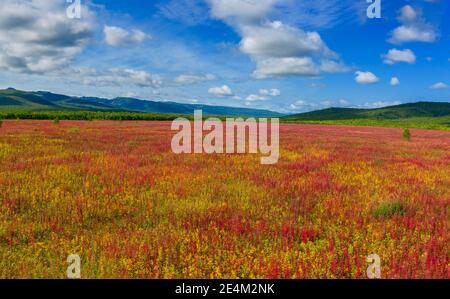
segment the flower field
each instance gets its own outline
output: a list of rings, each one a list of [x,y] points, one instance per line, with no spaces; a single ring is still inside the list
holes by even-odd
[[[78,254],[81,258],[81,274],[83,278],[366,278],[367,256],[376,253],[381,259],[382,278],[450,278],[449,222],[450,202],[450,131],[411,130],[411,141],[403,140],[401,129],[285,124],[280,126],[280,159],[277,165],[260,165],[260,155],[176,155],[171,152],[171,122],[120,121],[11,121],[3,121],[0,131],[0,278],[66,278],[67,255]]]

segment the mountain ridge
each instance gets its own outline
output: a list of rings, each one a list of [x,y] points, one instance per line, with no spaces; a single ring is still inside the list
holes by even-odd
[[[80,111],[103,112],[131,112],[173,114],[193,114],[194,110],[202,110],[204,115],[225,116],[260,117],[280,117],[284,121],[328,121],[373,119],[378,120],[386,120],[405,119],[417,117],[441,117],[450,115],[450,102],[429,102],[423,101],[370,109],[333,107],[325,109],[289,115],[267,110],[197,104],[143,100],[135,98],[119,97],[111,99],[96,97],[76,97],[44,91],[23,91],[12,88],[0,90],[0,111],[25,111],[29,112],[38,111]]]
[[[109,99],[97,97],[77,97],[58,94],[46,91],[23,91],[12,88],[0,90],[0,111],[84,111],[107,112],[138,112],[151,113],[174,114],[193,114],[195,110],[201,109],[205,115],[226,116],[268,117],[275,117],[282,116],[283,114],[269,110],[233,107],[205,105],[203,104],[188,104],[173,102],[154,101],[119,97],[113,99]]]
[[[440,117],[450,115],[450,103],[446,102],[429,102],[421,101],[414,103],[408,103],[397,105],[371,109],[349,108],[340,108],[334,107],[325,109],[302,113],[284,116],[282,119],[290,121],[317,121],[350,120],[364,119],[385,120],[403,119],[417,117]]]

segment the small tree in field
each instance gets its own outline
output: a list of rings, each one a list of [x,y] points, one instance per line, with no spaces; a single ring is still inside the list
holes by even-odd
[[[407,127],[405,130],[404,128],[403,134],[403,138],[408,141],[410,141],[411,138],[411,134],[409,129]]]
[[[53,121],[54,124],[59,124],[60,122],[59,118],[55,118]]]

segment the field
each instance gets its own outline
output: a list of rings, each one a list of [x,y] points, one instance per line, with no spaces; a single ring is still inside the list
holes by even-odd
[[[68,254],[80,254],[82,278],[366,278],[367,255],[378,254],[381,258],[381,274],[383,278],[450,278],[449,225],[450,181],[450,132],[412,129],[410,142],[403,139],[401,129],[362,127],[283,124],[280,129],[281,157],[277,165],[260,165],[260,155],[174,155],[170,148],[171,139],[170,122],[108,121],[71,121],[5,120],[0,131],[0,278],[65,278]]]
[[[353,119],[331,120],[293,120],[287,119],[283,120],[288,123],[309,124],[339,125],[362,126],[379,127],[402,128],[411,128],[424,129],[443,130],[450,131],[450,116],[444,116],[442,117],[417,117],[394,119]]]

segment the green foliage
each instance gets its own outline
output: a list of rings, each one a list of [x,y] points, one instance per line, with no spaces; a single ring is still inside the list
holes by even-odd
[[[73,97],[60,94],[55,94],[48,92],[29,92],[11,89],[0,90],[0,112],[25,111],[25,112],[52,111],[68,111],[77,112],[81,111],[104,112],[129,112],[161,114],[193,114],[195,109],[202,109],[205,115],[237,116],[258,117],[267,117],[280,116],[281,114],[271,111],[255,109],[226,107],[222,106],[194,105],[171,102],[165,102],[127,98],[121,98],[109,99],[93,97]]]
[[[312,124],[337,125],[363,126],[380,127],[403,128],[407,127],[410,128],[422,129],[445,130],[450,130],[450,116],[446,116],[444,117],[424,117],[408,118],[392,120],[364,119],[329,120],[292,120],[280,119],[284,122],[289,123]]]
[[[410,141],[411,138],[411,134],[409,129],[407,127],[405,130],[404,128],[403,134],[403,138],[408,141]]]
[[[55,118],[54,120],[53,118],[53,123],[55,124],[59,124],[60,122],[59,118]]]
[[[188,116],[172,114],[146,113],[124,112],[102,112],[80,111],[73,112],[71,111],[43,111],[39,112],[21,111],[12,111],[10,112],[0,112],[0,118],[7,119],[20,119],[43,120],[59,120],[110,120],[114,121],[119,120],[123,120],[127,121],[134,120],[153,121],[158,120],[162,121],[169,120],[173,120],[179,117],[184,117],[192,120],[192,116]]]
[[[385,218],[383,219],[389,218],[396,215],[403,216],[406,212],[406,207],[404,203],[400,201],[396,201],[394,202],[384,203],[379,206],[373,213],[375,218]]]
[[[420,102],[416,103],[411,103],[394,106],[372,109],[337,108],[330,108],[322,110],[286,116],[282,118],[289,120],[308,120],[312,121],[335,120],[357,120],[361,119],[382,120],[394,120],[419,117],[441,117],[450,115],[450,103],[430,102]]]
[[[0,128],[2,128],[3,122],[0,118]]]
[[[76,133],[80,132],[80,129],[78,128],[69,128],[67,131],[70,133]]]
[[[282,117],[282,122],[297,123],[320,124],[328,124],[333,125],[340,124],[345,125],[368,126],[407,128],[450,130],[450,103],[428,102],[419,102],[375,109],[332,108]]]

